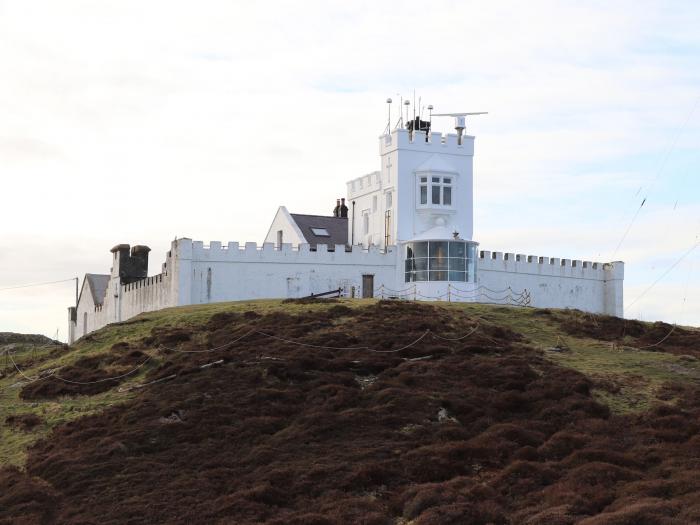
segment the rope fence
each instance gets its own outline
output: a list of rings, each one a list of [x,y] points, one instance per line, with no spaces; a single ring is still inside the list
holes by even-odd
[[[471,290],[462,290],[448,282],[446,293],[435,295],[436,296],[426,295],[419,292],[417,285],[410,286],[401,290],[395,290],[385,286],[383,284],[374,290],[374,295],[382,299],[419,300],[417,299],[453,302],[463,302],[459,300],[464,300],[473,302],[491,304],[501,304],[517,306],[529,306],[531,303],[531,294],[527,289],[517,292],[513,291],[511,287],[501,290],[494,290],[484,286],[480,286]]]
[[[242,335],[224,344],[212,348],[197,350],[187,350],[159,345],[154,350],[158,351],[164,351],[187,354],[198,353],[209,353],[224,350],[231,349],[234,344],[254,334],[293,345],[318,349],[341,350],[362,350],[377,353],[397,353],[412,347],[416,345],[430,335],[443,341],[461,341],[474,334],[479,327],[478,322],[475,327],[465,334],[454,338],[442,336],[429,329],[410,343],[395,349],[376,349],[366,346],[343,347],[311,344],[275,335],[255,329],[251,329]],[[85,385],[95,384],[124,378],[133,374],[142,368],[156,356],[149,354],[143,361],[130,370],[115,376],[87,382],[75,381],[59,376],[54,369],[51,373],[40,373],[35,377],[31,377],[24,373],[15,361],[9,348],[3,351],[10,360],[17,371],[26,381],[25,385],[52,378],[68,384]],[[174,378],[174,375],[167,378],[162,378],[143,385],[138,385],[132,388],[139,388],[165,380]],[[212,363],[198,367],[202,368],[222,363],[223,359]],[[119,391],[127,391],[133,389],[130,387]]]

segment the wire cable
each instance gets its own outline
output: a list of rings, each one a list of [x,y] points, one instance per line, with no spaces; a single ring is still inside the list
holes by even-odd
[[[396,353],[411,347],[419,342],[431,332],[428,328],[422,335],[412,342],[402,347],[397,349],[387,350],[379,350],[368,348],[368,350],[377,353]]]
[[[479,327],[478,323],[471,331],[462,336],[454,338],[450,338],[442,336],[439,335],[434,332],[431,331],[432,336],[438,339],[444,340],[447,341],[459,341],[464,339],[472,335]]]
[[[691,110],[688,114],[685,120],[679,127],[674,138],[661,163],[651,183],[645,193],[642,201],[639,207],[636,211],[622,237],[616,247],[611,258],[613,262],[619,249],[625,240],[637,218],[641,210],[648,198],[652,189],[663,171],[681,135],[700,102],[700,96],[695,101],[695,102]]]
[[[216,347],[207,349],[197,350],[182,350],[177,348],[167,347],[161,344],[158,348],[177,353],[208,353],[218,351],[230,346],[250,335],[257,331],[253,329],[238,338]]]
[[[255,332],[266,337],[289,343],[294,345],[315,348],[323,349],[340,350],[350,350],[365,349],[370,350],[370,348],[365,346],[347,347],[336,347],[321,345],[316,345],[308,343],[304,343],[284,338],[256,330]]]
[[[63,382],[70,384],[81,385],[81,386],[100,383],[108,381],[116,380],[128,376],[132,374],[147,364],[154,357],[150,354],[144,361],[128,372],[113,377],[100,379],[94,381],[84,382],[69,380],[61,377],[55,374],[52,374],[46,377],[51,377]]]
[[[626,305],[625,309],[630,307],[642,298],[660,281],[673,270],[676,266],[699,246],[700,246],[700,242],[697,242],[683,254],[649,286],[638,296],[631,302]]]
[[[67,282],[71,281],[75,281],[76,278],[71,278],[69,279],[65,279],[61,280],[44,282],[27,284],[8,287],[0,288],[0,292],[5,291],[25,288],[42,286]]]

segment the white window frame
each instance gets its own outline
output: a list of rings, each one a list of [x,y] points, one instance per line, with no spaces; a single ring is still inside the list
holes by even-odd
[[[426,171],[424,172],[416,172],[416,204],[417,208],[429,208],[454,209],[458,173],[438,172]],[[450,204],[444,204],[444,187],[450,187]],[[433,187],[439,188],[439,203],[433,203]],[[426,203],[421,202],[421,191],[422,187],[426,187]],[[445,183],[445,179],[449,179],[449,183]],[[432,181],[437,178],[437,182]]]

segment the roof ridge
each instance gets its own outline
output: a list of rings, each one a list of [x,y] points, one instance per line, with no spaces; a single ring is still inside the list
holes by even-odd
[[[339,218],[346,219],[348,218],[346,217],[340,217],[324,215],[310,214],[290,213],[290,215],[295,216],[318,217],[333,219]]]

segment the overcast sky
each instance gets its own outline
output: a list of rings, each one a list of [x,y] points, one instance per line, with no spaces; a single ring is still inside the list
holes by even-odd
[[[700,227],[700,4],[693,2],[497,2],[437,1],[409,2],[60,1],[0,1],[0,288],[110,271],[109,249],[118,242],[151,246],[150,273],[158,272],[172,238],[184,236],[206,241],[262,241],[279,204],[294,212],[328,214],[345,190],[345,181],[379,168],[377,137],[386,125],[385,97],[418,96],[437,111],[489,111],[489,115],[471,120],[468,132],[475,135],[475,237],[482,249],[600,261],[619,259],[626,262],[625,300],[627,316],[700,325],[700,248],[677,262],[699,239]],[[72,283],[0,291],[0,330],[66,335],[67,307],[75,301]],[[649,289],[675,263],[674,269]]]

